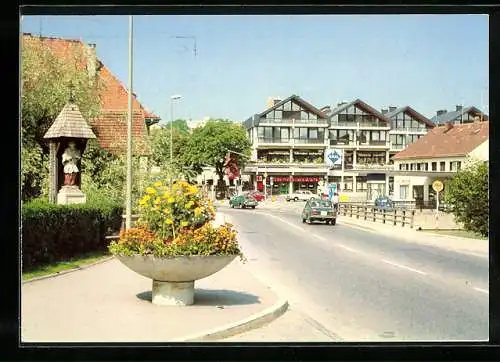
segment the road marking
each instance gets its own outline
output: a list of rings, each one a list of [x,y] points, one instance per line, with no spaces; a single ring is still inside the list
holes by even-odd
[[[482,293],[489,294],[489,291],[481,288],[474,287],[473,289],[477,291]]]
[[[304,232],[308,232],[305,229],[290,222],[274,215],[268,213],[264,213],[266,214],[281,221],[282,222],[299,230]]]
[[[419,270],[408,267],[404,265],[398,264],[388,260],[384,259],[382,259],[383,262],[397,267],[409,270],[422,275],[426,275],[428,274],[424,272]]]
[[[351,252],[358,254],[360,254],[360,252],[356,250],[346,246],[342,244],[334,244],[337,246]]]

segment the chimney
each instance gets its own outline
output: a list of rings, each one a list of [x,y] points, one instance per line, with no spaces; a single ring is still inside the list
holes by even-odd
[[[448,112],[446,111],[448,110],[438,110],[437,112],[437,116],[440,116]]]
[[[382,114],[387,114],[388,113],[388,109],[386,108],[382,108],[381,111]]]
[[[398,108],[395,106],[389,106],[389,112],[392,112],[396,110]]]
[[[342,101],[337,104],[338,108],[339,107],[344,105],[348,103],[347,101]]]
[[[282,100],[278,97],[269,97],[267,102],[266,104],[267,108],[271,108],[272,107],[281,101]]]
[[[96,77],[97,73],[97,65],[96,48],[96,44],[92,43],[89,43],[86,48],[87,52],[87,69],[89,77],[92,80]]]
[[[446,122],[445,127],[445,129],[443,133],[445,133],[452,129],[454,126],[452,122]]]
[[[463,107],[462,105],[456,105],[456,111],[462,111]]]

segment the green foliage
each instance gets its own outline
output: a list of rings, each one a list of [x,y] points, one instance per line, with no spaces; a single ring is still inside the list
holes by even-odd
[[[140,199],[140,218],[137,223],[137,227],[126,230],[120,234],[120,239],[111,243],[108,250],[116,255],[152,255],[160,257],[168,257],[186,255],[238,255],[243,256],[236,240],[236,232],[232,230],[230,223],[217,227],[213,226],[210,221],[214,219],[215,209],[209,200],[200,193],[197,187],[181,180],[177,180],[173,183],[164,183],[157,181],[151,186],[146,188],[146,194]]]
[[[22,264],[25,271],[43,264],[51,263],[70,258],[85,253],[105,250],[107,244],[104,236],[117,232],[120,228],[122,220],[123,206],[103,199],[97,202],[89,202],[77,205],[57,205],[51,204],[44,200],[38,199],[22,205]]]
[[[172,124],[173,128],[179,131],[180,133],[185,134],[189,133],[189,128],[186,120],[182,119],[176,119]],[[170,122],[167,122],[166,128],[170,128]]]
[[[29,146],[21,145],[21,194],[22,200],[30,200],[48,194],[48,175],[49,171],[48,164],[48,156],[43,154],[42,149],[37,145],[36,144]]]
[[[101,86],[98,76],[91,82],[85,66],[87,61],[86,55],[82,49],[74,48],[74,53],[63,59],[56,57],[42,41],[34,39],[33,41],[24,41],[21,50],[21,81],[22,85],[21,108],[22,143],[28,146],[33,146],[37,143],[47,154],[48,148],[43,136],[69,99],[70,88],[73,88],[74,98],[86,120],[94,119],[100,112],[99,90]]]
[[[482,162],[473,163],[468,167],[461,170],[445,185],[445,201],[451,205],[452,212],[455,216],[456,220],[464,225],[465,230],[475,232],[487,237],[489,230],[488,224],[489,218],[489,209],[488,164]]]
[[[121,155],[117,156],[100,147],[95,140],[90,140],[83,157],[82,189],[91,200],[92,197],[110,199],[114,202],[124,204],[126,197],[126,174],[127,170],[126,161],[126,155]],[[147,165],[142,161],[140,156],[132,156],[133,181],[132,186],[132,203],[136,204],[143,191],[145,184],[151,180],[151,177]]]
[[[184,158],[187,164],[197,166],[200,170],[203,165],[213,166],[221,180],[224,174],[224,160],[229,150],[241,153],[249,157],[251,152],[251,145],[243,126],[226,120],[216,119],[218,120],[209,120],[203,127],[199,127],[194,129],[187,145],[186,152]],[[247,160],[246,158],[238,155],[238,164],[241,169]]]

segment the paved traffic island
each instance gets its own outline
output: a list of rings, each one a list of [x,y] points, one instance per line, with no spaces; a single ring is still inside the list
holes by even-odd
[[[141,276],[127,268],[116,259],[112,259],[106,262],[81,270],[55,277],[23,284],[21,292],[21,342],[157,342],[199,340],[214,340],[259,327],[286,312],[287,302],[278,298],[275,293],[252,276],[237,259],[218,273],[197,282],[195,293],[195,304],[184,308],[172,306],[159,306],[151,303],[151,280]]]

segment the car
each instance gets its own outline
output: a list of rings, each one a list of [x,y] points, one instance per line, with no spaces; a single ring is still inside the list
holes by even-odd
[[[261,193],[258,191],[250,191],[246,193],[246,194],[252,197],[257,201],[259,202],[264,200],[265,198],[265,196]]]
[[[302,212],[302,222],[311,224],[311,223],[320,221],[328,224],[334,225],[336,224],[337,212],[331,200],[316,198],[310,198],[306,203]]]
[[[246,195],[240,194],[242,195],[237,195],[232,197],[229,202],[230,207],[235,208],[235,207],[244,208],[250,208],[255,209],[258,203],[257,202],[254,198],[248,195]]]
[[[286,196],[286,201],[306,201],[312,198],[313,197],[315,197],[315,194],[308,190],[297,190],[297,191],[293,193]]]
[[[380,210],[393,210],[394,208],[394,204],[392,200],[389,197],[385,196],[380,196],[376,198],[374,202],[375,208],[379,209]]]

